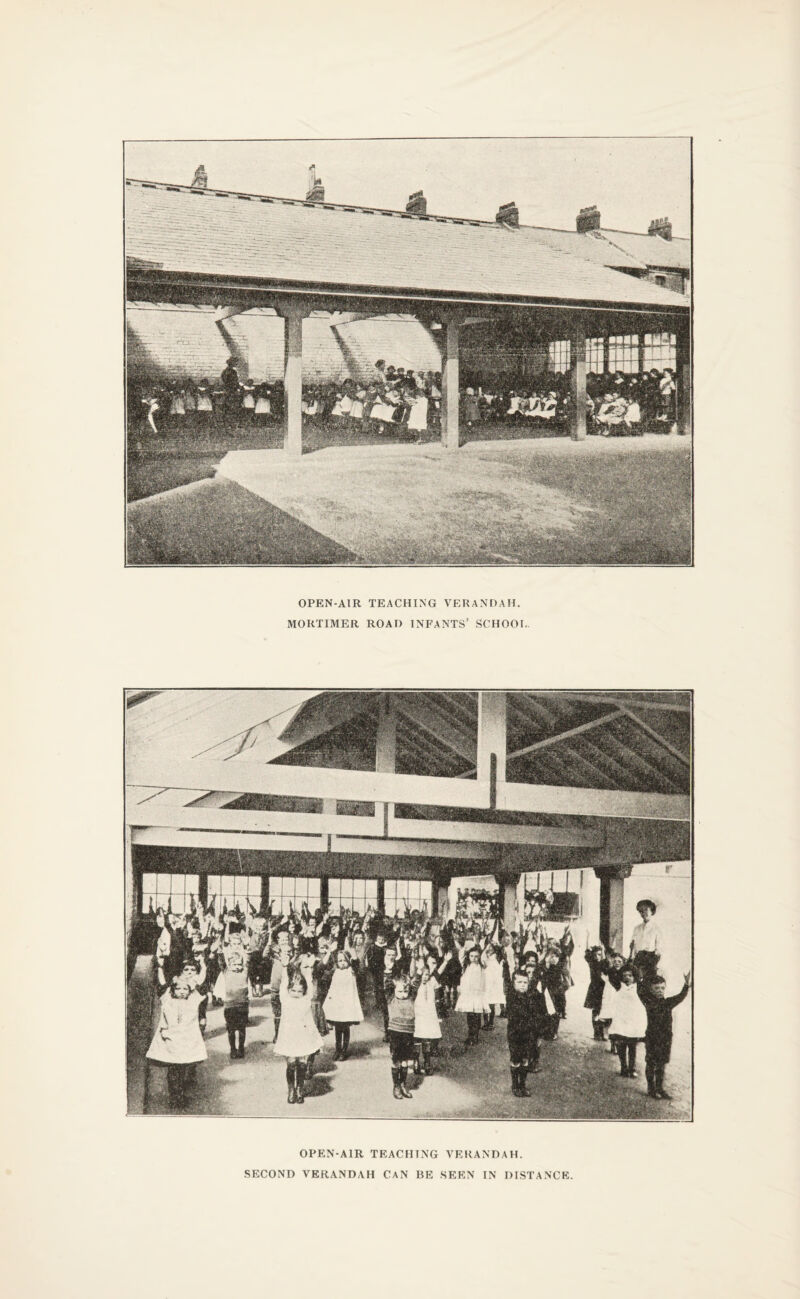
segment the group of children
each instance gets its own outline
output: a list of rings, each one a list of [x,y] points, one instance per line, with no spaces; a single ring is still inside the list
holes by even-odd
[[[452,1012],[465,1016],[465,1052],[481,1048],[482,1034],[505,1019],[512,1095],[527,1097],[526,1077],[540,1068],[540,1041],[556,1039],[572,980],[570,965],[574,943],[569,923],[557,939],[548,934],[541,906],[526,907],[526,915],[512,932],[506,931],[497,915],[471,915],[444,923],[421,910],[390,917],[368,908],[365,914],[289,908],[287,913],[223,910],[219,917],[197,902],[186,917],[157,912],[156,971],[161,998],[159,1022],[147,1055],[152,1062],[167,1067],[170,1102],[174,1109],[184,1109],[188,1081],[196,1064],[208,1058],[203,1036],[209,1003],[222,1006],[232,1060],[243,1059],[251,996],[271,998],[274,1054],[285,1059],[288,1104],[304,1104],[308,1081],[327,1037],[334,1032],[334,1061],[348,1060],[351,1029],[364,1021],[368,997],[382,1022],[390,1059],[392,1094],[396,1100],[410,1100],[409,1071],[418,1085],[434,1071],[445,1018]],[[635,1077],[636,1043],[645,1039],[649,1094],[665,1096],[662,1073],[668,1059],[672,1009],[687,993],[668,999],[654,967],[640,954],[628,965],[616,954],[594,948],[587,951],[591,979],[587,996],[598,1040],[609,1031],[625,1075]]]
[[[627,959],[623,954],[600,944],[587,948],[585,956],[589,969],[589,984],[584,1004],[591,1012],[595,1041],[609,1041],[611,1053],[619,1057],[621,1077],[636,1079],[637,1048],[641,1041],[645,1046],[645,1070],[648,1095],[655,1099],[671,1100],[664,1087],[665,1069],[670,1060],[673,1034],[672,1012],[687,996],[691,981],[689,974],[685,975],[682,989],[674,996],[666,997],[666,981],[659,969],[660,955],[660,938],[654,920],[657,908],[652,899],[643,899],[636,905],[642,920],[634,931]]]
[[[328,422],[366,433],[380,432],[419,442],[439,431],[441,418],[442,372],[418,371],[377,360],[369,378],[305,385],[302,394],[302,416],[311,421]],[[229,359],[217,382],[185,378],[141,393],[146,428],[155,436],[216,426],[266,425],[282,417],[284,405],[284,384],[241,378],[233,358]],[[566,434],[571,408],[569,374],[549,372],[532,381],[503,374],[496,379],[471,377],[459,393],[461,421],[468,430],[483,424],[519,425]],[[604,436],[640,435],[645,432],[668,432],[677,429],[675,372],[669,368],[637,374],[589,374],[587,378],[587,431]]]

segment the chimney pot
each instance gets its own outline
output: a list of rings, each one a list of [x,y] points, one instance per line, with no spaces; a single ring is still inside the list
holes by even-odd
[[[406,205],[406,212],[414,215],[427,216],[427,201],[422,190],[414,192],[410,195]]]
[[[325,200],[325,191],[321,179],[316,175],[315,164],[313,164],[309,167],[308,178],[308,187],[305,199],[306,202],[315,203],[323,203]]]
[[[655,219],[650,223],[648,230],[648,234],[660,237],[668,241],[672,240],[672,228],[671,221],[667,217]]]
[[[199,189],[203,189],[207,188],[208,182],[208,177],[203,164],[200,164],[196,169],[193,179],[191,183],[191,188]]]
[[[515,202],[512,202],[501,205],[496,214],[495,220],[499,224],[511,228],[519,228],[519,211]]]
[[[576,231],[579,233],[586,233],[600,229],[601,223],[601,215],[599,210],[595,204],[590,206],[581,208],[576,218]]]

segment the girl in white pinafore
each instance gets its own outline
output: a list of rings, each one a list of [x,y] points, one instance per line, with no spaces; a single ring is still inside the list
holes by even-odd
[[[505,992],[502,966],[498,949],[494,944],[490,944],[484,953],[483,962],[485,973],[485,995],[484,1012],[488,1018],[483,1022],[486,1028],[493,1028],[495,1013],[501,1012],[505,1005]]]
[[[255,416],[268,416],[271,412],[270,390],[268,384],[264,383],[257,387],[256,393]]]
[[[247,380],[242,386],[243,394],[242,407],[249,415],[252,418],[255,412],[255,385],[251,380]]]
[[[485,974],[481,961],[480,949],[476,946],[470,948],[460,982],[459,995],[455,1010],[466,1014],[468,1035],[465,1043],[467,1047],[478,1044],[482,1017],[485,1001]]]
[[[428,419],[428,398],[422,389],[417,388],[413,401],[408,422],[408,430],[416,433],[418,442],[422,441],[422,435],[427,431]]]
[[[627,965],[621,972],[621,985],[613,1000],[610,1033],[616,1044],[621,1067],[620,1072],[623,1077],[637,1078],[635,1067],[637,1043],[645,1038],[647,1027],[647,1012],[639,996],[634,970]]]
[[[205,416],[213,414],[213,404],[211,394],[211,386],[207,378],[203,378],[197,388],[197,408],[198,414]]]
[[[433,1072],[431,1060],[432,1043],[441,1039],[441,1027],[436,1004],[436,997],[440,986],[436,976],[439,963],[434,955],[429,955],[425,959],[421,974],[421,979],[414,1003],[415,1020],[414,1025],[414,1037],[418,1052],[414,1067],[414,1073],[429,1075]]]
[[[176,388],[171,391],[171,397],[169,415],[172,417],[185,417],[186,412],[185,407],[183,390],[180,388]]]
[[[323,1040],[314,1022],[310,990],[306,978],[296,969],[288,977],[285,994],[281,998],[281,1018],[274,1049],[276,1054],[287,1058],[286,1077],[288,1085],[288,1104],[304,1103],[303,1087],[306,1075],[307,1058],[321,1049]]]
[[[159,1065],[167,1066],[167,1081],[171,1108],[183,1109],[185,1105],[185,1092],[189,1074],[194,1064],[207,1060],[207,1052],[199,1024],[199,1008],[202,998],[200,992],[184,979],[175,976],[161,997],[159,1021],[146,1058]],[[163,982],[163,974],[159,968],[159,977]]]
[[[323,1006],[323,1012],[327,1020],[334,1025],[336,1046],[334,1060],[345,1060],[349,1049],[351,1025],[362,1022],[363,1016],[354,973],[349,956],[344,950],[338,950],[336,957],[336,966],[333,973],[328,993]]]

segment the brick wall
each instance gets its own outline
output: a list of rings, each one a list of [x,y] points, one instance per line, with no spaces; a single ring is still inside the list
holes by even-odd
[[[229,355],[234,355],[241,378],[274,381],[283,376],[283,319],[266,314],[246,313],[216,323],[213,310],[164,308],[129,305],[127,312],[128,374],[133,384],[205,378],[216,381]],[[303,323],[304,377],[307,382],[337,381],[349,376],[362,379],[371,373],[376,359],[417,371],[441,370],[441,356],[435,337],[418,321],[372,319],[352,321],[335,327],[328,318],[309,317]]]

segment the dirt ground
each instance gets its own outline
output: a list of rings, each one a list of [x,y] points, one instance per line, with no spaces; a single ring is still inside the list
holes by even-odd
[[[589,1013],[583,1007],[583,987],[574,987],[568,997],[568,1015],[555,1042],[542,1042],[540,1072],[527,1078],[531,1097],[521,1100],[511,1096],[505,1021],[498,1018],[492,1031],[482,1031],[479,1046],[466,1051],[464,1015],[451,1013],[443,1024],[443,1038],[434,1076],[408,1079],[413,1098],[403,1102],[393,1099],[389,1056],[378,1017],[371,1010],[366,1021],[353,1030],[350,1056],[345,1062],[333,1062],[333,1033],[327,1038],[302,1106],[288,1106],[285,1079],[285,1062],[272,1051],[273,1026],[268,997],[252,1002],[245,1059],[231,1061],[221,1009],[210,1011],[206,1036],[209,1060],[198,1067],[189,1105],[190,1114],[289,1118],[494,1119],[686,1122],[691,1116],[691,1003],[688,998],[675,1012],[675,1045],[665,1081],[672,1101],[650,1100],[645,1091],[643,1046],[638,1047],[638,1079],[621,1079],[618,1061],[606,1044],[593,1041]],[[168,1113],[165,1072],[155,1067],[149,1070],[147,1113]]]
[[[277,450],[235,450],[223,456],[215,478],[133,502],[128,506],[128,562],[184,564],[572,565],[679,565],[691,562],[691,442],[683,437],[649,435],[638,439],[591,439],[577,444],[568,439],[475,441],[449,454],[439,444],[327,448],[291,463]]]

